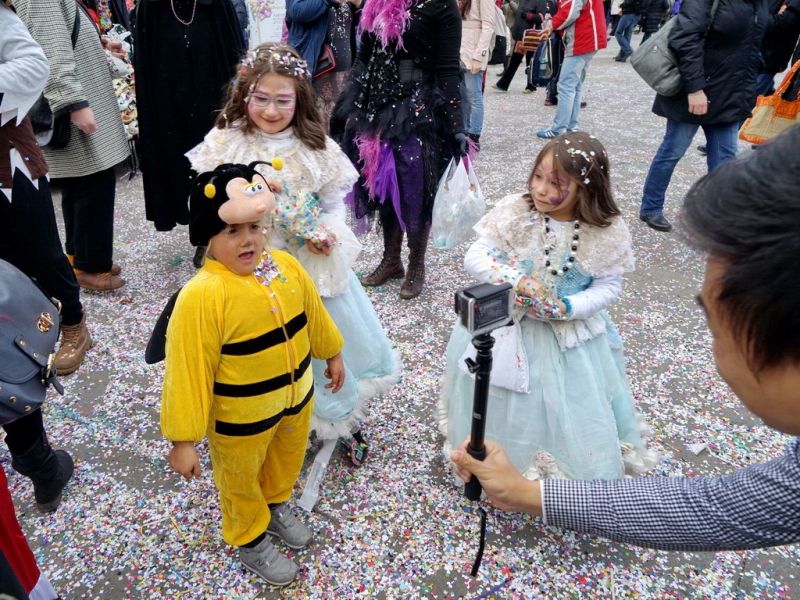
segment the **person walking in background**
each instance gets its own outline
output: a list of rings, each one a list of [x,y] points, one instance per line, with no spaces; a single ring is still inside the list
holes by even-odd
[[[494,16],[495,6],[493,0],[462,0],[459,7],[462,20],[462,31],[460,55],[462,65],[467,69],[464,75],[465,101],[462,105],[467,134],[479,151],[480,148],[480,137],[482,129],[484,112],[483,91],[484,74],[487,67],[491,52],[490,44],[494,33]]]
[[[633,52],[630,42],[632,38],[634,28],[638,25],[641,19],[642,5],[643,0],[623,0],[620,9],[620,13],[621,17],[616,29],[615,37],[620,47],[620,51],[614,60],[618,62],[626,62],[628,58]]]
[[[564,56],[558,78],[558,106],[554,120],[550,128],[536,132],[539,138],[552,139],[565,132],[577,130],[581,101],[582,84],[591,61],[597,51],[607,46],[606,31],[602,0],[560,0],[558,11],[553,18],[551,27],[545,30],[545,35],[550,36],[555,31],[561,34],[565,45]]]
[[[112,262],[116,179],[113,168],[128,157],[130,152],[102,42],[92,20],[80,4],[72,0],[14,0],[14,8],[34,39],[43,49],[51,66],[50,74],[43,92],[55,117],[69,113],[71,124],[70,140],[66,147],[56,150],[44,147],[42,151],[49,167],[50,177],[58,180],[61,189],[66,238],[66,252],[71,259],[79,286],[93,290],[115,290],[126,283],[119,275],[120,267]],[[76,18],[78,35],[73,46],[72,39]]]
[[[648,39],[660,28],[661,24],[670,8],[669,0],[642,0],[642,16],[641,20],[643,35],[640,45]]]
[[[551,10],[557,10],[554,0],[520,0],[514,24],[511,30],[514,44],[523,40],[525,30],[533,28],[542,29],[546,14]],[[534,53],[515,49],[512,54],[508,65],[499,81],[491,87],[500,92],[507,91],[524,57],[527,65],[530,66]],[[530,93],[536,90],[529,82],[523,92]]]
[[[668,232],[673,227],[663,215],[665,197],[674,169],[689,147],[698,129],[702,127],[706,137],[708,170],[712,171],[724,161],[734,156],[738,148],[738,131],[742,122],[750,116],[756,97],[756,79],[763,61],[760,49],[765,31],[770,18],[767,0],[740,2],[736,0],[719,0],[718,10],[712,21],[711,14],[712,0],[684,0],[668,44],[678,62],[683,88],[674,96],[656,95],[652,110],[656,115],[666,118],[665,136],[651,164],[645,181],[640,208],[640,219],[655,231]]]

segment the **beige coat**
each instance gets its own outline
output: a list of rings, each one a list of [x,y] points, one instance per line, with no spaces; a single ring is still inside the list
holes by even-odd
[[[87,176],[109,168],[129,157],[129,148],[104,51],[95,25],[78,6],[74,0],[14,0],[13,5],[34,39],[42,48],[50,64],[50,75],[43,91],[55,115],[88,106],[92,109],[98,130],[87,135],[72,124],[70,143],[61,150],[41,148],[48,164],[50,176],[55,178]],[[80,19],[79,35],[74,50],[71,43],[72,25],[76,18]]]
[[[492,52],[491,46],[494,35],[494,12],[496,7],[493,0],[473,0],[466,18],[462,22],[462,34],[460,54],[461,61],[467,70],[471,69],[473,60],[481,61],[481,70],[486,69]]]

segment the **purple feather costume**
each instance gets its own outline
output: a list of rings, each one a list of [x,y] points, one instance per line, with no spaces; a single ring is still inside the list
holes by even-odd
[[[430,223],[433,204],[439,180],[451,157],[450,139],[453,134],[463,131],[459,89],[460,73],[459,60],[461,21],[456,0],[374,0],[367,3],[361,18],[361,46],[347,85],[335,108],[331,123],[332,133],[362,175],[347,200],[356,218],[356,233],[363,233],[369,229],[376,210],[383,216],[390,210],[396,215],[402,229],[410,234],[423,232]]]

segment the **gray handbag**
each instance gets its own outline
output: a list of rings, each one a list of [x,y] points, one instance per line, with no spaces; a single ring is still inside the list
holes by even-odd
[[[53,364],[55,357],[55,347],[60,331],[60,303],[46,295],[36,282],[8,262],[0,259],[0,425],[13,421],[38,409],[45,399],[47,389],[51,384],[63,396],[63,389],[56,376],[56,370]]]
[[[649,86],[658,93],[665,96],[675,96],[683,87],[683,83],[678,66],[678,60],[668,46],[671,34],[675,27],[677,20],[677,15],[668,20],[665,24],[646,41],[634,50],[630,60],[632,67]],[[718,7],[719,0],[714,0],[712,4],[709,23],[710,28]]]

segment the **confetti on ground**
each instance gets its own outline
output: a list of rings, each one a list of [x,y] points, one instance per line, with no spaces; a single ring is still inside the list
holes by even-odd
[[[372,402],[372,418],[364,430],[372,446],[365,466],[356,470],[336,451],[323,481],[315,512],[300,515],[315,532],[315,542],[306,550],[288,553],[303,567],[296,583],[284,589],[268,587],[240,567],[235,551],[220,539],[220,514],[206,449],[202,450],[204,478],[187,483],[169,471],[165,459],[169,447],[159,434],[158,415],[163,365],[147,366],[142,358],[150,330],[169,296],[193,275],[186,227],[159,234],[144,219],[141,177],[118,185],[115,255],[129,284],[115,293],[83,292],[94,344],[81,371],[64,379],[67,395],[52,397],[45,411],[50,440],[75,454],[77,466],[60,510],[43,518],[35,512],[30,482],[11,471],[5,446],[0,444],[0,460],[8,473],[20,520],[44,571],[64,598],[231,599],[272,598],[407,598],[466,599],[592,598],[725,599],[797,597],[800,551],[796,546],[744,552],[670,553],[637,548],[543,526],[537,518],[494,510],[489,504],[487,551],[477,580],[468,575],[477,549],[478,513],[445,466],[434,415],[445,347],[454,316],[451,305],[452,291],[473,283],[460,267],[466,245],[453,250],[429,250],[427,286],[421,299],[401,302],[397,281],[367,292],[405,362],[405,375],[390,395]],[[609,149],[615,193],[633,232],[638,271],[626,279],[625,292],[611,311],[625,340],[633,393],[652,430],[651,443],[664,457],[651,476],[698,476],[718,474],[781,454],[786,439],[748,415],[715,373],[707,330],[693,299],[702,277],[702,258],[687,250],[676,235],[652,232],[636,219],[641,188],[649,164],[663,136],[664,121],[650,114],[652,94],[627,65],[611,61],[617,46],[597,55],[585,84],[581,127],[597,136]],[[544,94],[522,95],[523,73],[505,95],[487,88],[485,126],[476,168],[489,204],[523,188],[536,153],[543,144],[534,133],[550,124],[555,109],[542,106]],[[676,221],[682,195],[705,170],[704,158],[690,150],[677,168],[667,197],[666,216]],[[356,271],[369,272],[380,259],[378,236],[370,234]],[[318,445],[312,445],[297,492],[298,497]],[[492,84],[498,69],[493,66],[486,79]]]

